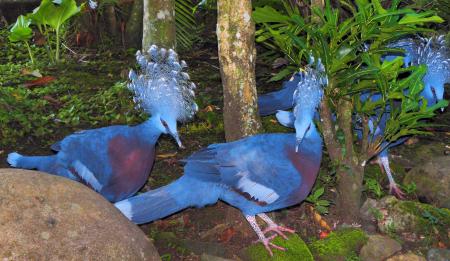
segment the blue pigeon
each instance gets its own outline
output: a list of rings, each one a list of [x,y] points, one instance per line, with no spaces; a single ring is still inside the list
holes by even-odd
[[[149,50],[150,62],[147,57],[138,51],[136,55],[140,67],[139,76],[131,69],[129,87],[134,93],[134,101],[148,113],[152,115],[148,120],[137,126],[119,125],[77,132],[66,137],[50,147],[57,153],[47,156],[23,156],[15,152],[9,154],[7,160],[11,166],[20,168],[35,169],[84,183],[112,202],[120,201],[136,193],[145,183],[152,168],[155,157],[155,144],[161,134],[170,134],[177,142],[180,147],[182,146],[177,130],[177,121],[186,121],[191,118],[197,110],[197,106],[194,101],[194,84],[190,82],[188,75],[182,69],[187,66],[184,61],[179,64],[177,55],[173,50],[159,49],[153,45]]]
[[[444,34],[436,37],[425,38],[419,37],[402,39],[387,46],[393,48],[399,48],[405,50],[404,59],[404,64],[405,66],[426,64],[427,68],[427,71],[423,78],[424,88],[421,94],[427,101],[429,105],[433,105],[443,99],[444,93],[444,87],[445,83],[450,83],[450,51],[447,45]],[[396,56],[387,56],[386,60],[392,60]]]
[[[438,37],[424,38],[401,40],[397,43],[390,44],[390,47],[399,48],[405,48],[405,56],[409,65],[419,65],[423,64],[427,65],[427,72],[423,78],[424,88],[421,93],[427,102],[427,106],[431,106],[443,99],[445,83],[450,83],[450,54],[443,35]],[[400,198],[404,198],[404,194],[398,186],[393,177],[389,162],[389,149],[403,143],[408,138],[404,137],[392,143],[384,141],[381,145],[381,150],[377,156],[377,161],[382,171],[386,172],[389,182],[390,192]],[[378,115],[374,116],[369,119],[369,128],[374,142],[378,138],[383,137],[386,124],[389,117],[389,106],[380,119],[378,125],[374,130],[374,122],[378,122]],[[381,98],[381,94],[372,94],[364,93],[361,97],[362,102],[370,97],[373,102]],[[360,132],[358,136],[362,136]]]
[[[424,88],[420,94],[427,100],[427,106],[433,105],[443,99],[445,83],[450,83],[450,57],[448,48],[445,41],[444,36],[427,38],[406,38],[389,44],[389,48],[399,48],[405,50],[404,59],[405,66],[425,64],[428,68],[427,72],[423,78]],[[287,109],[292,107],[292,99],[288,99],[290,93],[295,92],[290,86],[299,80],[294,76],[288,81],[283,83],[283,88],[278,91],[262,95],[258,100],[260,115],[269,115],[281,109]],[[401,198],[403,194],[394,180],[389,164],[388,153],[388,149],[404,142],[407,138],[403,138],[391,144],[384,142],[381,147],[384,148],[378,155],[377,160],[381,168],[388,176],[390,191],[394,194]],[[374,139],[382,136],[384,132],[384,127],[388,118],[389,114],[385,114],[375,131],[372,126],[372,132]],[[362,102],[370,97],[374,101],[380,99],[381,95],[376,93],[374,94],[367,92],[360,95]],[[398,56],[387,55],[384,59],[391,60]],[[378,121],[375,117],[369,120],[369,124],[373,124]],[[285,121],[288,121],[287,114],[284,114]],[[289,126],[291,124],[287,123],[283,125]],[[359,135],[360,139],[363,136]]]
[[[283,232],[294,232],[293,230],[278,225],[268,217],[265,213],[297,204],[304,200],[311,190],[316,178],[320,167],[322,155],[322,139],[313,121],[314,114],[322,96],[322,86],[316,78],[318,74],[313,69],[309,69],[300,75],[300,83],[294,97],[295,106],[294,113],[280,112],[279,115],[282,119],[287,115],[294,117],[293,122],[296,134],[264,134],[256,135],[228,143],[214,144],[193,154],[185,160],[184,175],[170,184],[127,199],[116,203],[115,206],[132,221],[139,224],[157,220],[189,207],[201,207],[215,203],[220,199],[241,210],[247,220],[255,231],[267,250],[272,255],[271,247],[282,250],[284,249],[270,242],[278,234],[286,238]],[[256,221],[256,215],[265,221],[269,227],[262,231]],[[268,231],[276,232],[275,236],[265,237]]]

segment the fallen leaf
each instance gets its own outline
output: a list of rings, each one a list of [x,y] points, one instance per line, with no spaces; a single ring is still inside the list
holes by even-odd
[[[418,141],[419,143],[419,139],[416,137],[412,137],[408,139],[405,141],[406,146],[407,145],[412,145],[417,143]]]
[[[230,227],[226,229],[222,233],[219,238],[219,242],[226,243],[230,241],[231,239],[236,233],[235,229],[231,227]]]
[[[328,231],[321,231],[319,235],[320,240],[321,239],[325,239],[324,238],[328,237],[329,233]]]
[[[170,158],[176,156],[177,152],[173,153],[159,154],[156,156],[159,160],[160,159]]]
[[[25,87],[28,87],[41,86],[45,85],[55,80],[56,78],[52,76],[43,76],[45,77],[41,77],[35,80],[29,81],[24,84]]]
[[[48,95],[44,95],[46,96],[43,96],[43,99],[55,105],[60,106],[62,105],[62,103],[56,99]]]
[[[439,241],[438,243],[438,247],[442,249],[446,249],[447,248],[445,244],[443,242]]]
[[[4,151],[2,150],[0,150],[0,154],[3,154]]]
[[[270,119],[270,122],[276,124],[278,123],[278,121],[274,119]]]
[[[21,74],[24,75],[31,75],[38,78],[42,77],[42,75],[38,69],[32,70],[31,70],[27,68],[23,68],[21,71]]]

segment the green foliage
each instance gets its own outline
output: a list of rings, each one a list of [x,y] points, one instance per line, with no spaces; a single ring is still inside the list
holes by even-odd
[[[176,36],[177,44],[181,46],[181,48],[186,49],[191,48],[194,42],[199,40],[198,32],[200,28],[199,28],[197,24],[194,16],[195,8],[191,0],[175,0],[175,8],[176,16],[175,14],[176,30],[177,34]]]
[[[42,0],[40,6],[34,10],[30,17],[35,25],[36,24],[42,33],[42,26],[44,29],[44,35],[49,36],[49,33],[46,26],[50,26],[56,34],[56,48],[54,56],[56,62],[59,62],[60,58],[60,48],[61,26],[66,23],[66,21],[76,14],[80,12],[84,5],[84,3],[78,7],[75,0]]]
[[[354,257],[356,252],[364,245],[367,240],[367,237],[363,230],[357,229],[347,228],[349,229],[343,229],[331,232],[327,238],[315,241],[308,245],[316,260],[331,261]]]
[[[34,64],[34,60],[32,52],[28,43],[28,41],[32,36],[32,30],[29,26],[31,22],[30,18],[25,17],[21,14],[17,19],[16,23],[14,25],[10,30],[9,39],[11,42],[15,42],[22,41],[26,44],[29,55],[32,62]]]
[[[416,193],[417,189],[416,184],[413,182],[412,182],[408,184],[404,184],[402,185],[402,189],[406,194],[410,195],[414,195]]]
[[[30,27],[29,26],[31,22],[32,21],[28,18],[22,15],[20,15],[17,19],[16,23],[14,25],[11,29],[10,31],[9,40],[12,42],[24,41],[28,41],[32,36],[32,31]]]
[[[32,53],[28,41],[32,36],[32,30],[29,26],[31,24],[36,25],[40,32],[47,38],[46,45],[47,53],[52,61],[60,62],[60,50],[62,30],[63,25],[72,17],[76,14],[79,13],[84,4],[77,6],[76,1],[74,0],[42,0],[40,5],[33,12],[23,16],[24,15],[19,16],[14,27],[11,30],[9,38],[12,42],[20,41],[24,41],[28,49],[31,60],[34,64]],[[53,52],[53,33],[55,36],[55,49]]]
[[[328,208],[330,205],[330,201],[323,199],[319,199],[323,196],[324,192],[324,187],[320,187],[310,194],[306,199],[306,201],[307,201],[314,204],[315,209],[320,213],[323,214],[328,214]]]
[[[380,185],[376,179],[372,178],[366,178],[365,181],[365,187],[367,191],[371,192],[379,199],[383,197],[384,195],[384,193]]]
[[[382,55],[393,50],[386,47],[388,43],[409,34],[431,31],[425,27],[426,23],[438,23],[444,21],[431,11],[417,13],[411,9],[398,7],[399,1],[393,1],[388,9],[383,8],[379,0],[357,0],[354,4],[349,1],[340,1],[352,14],[350,17],[342,17],[341,10],[332,8],[329,0],[325,4],[325,9],[313,8],[313,15],[318,19],[303,18],[297,9],[292,8],[285,0],[285,10],[278,10],[269,6],[256,9],[252,17],[260,27],[256,35],[258,41],[283,52],[291,64],[279,73],[286,74],[288,70],[293,71],[310,60],[310,55],[321,60],[329,81],[324,98],[338,118],[337,126],[340,116],[336,109],[340,101],[351,100],[353,105],[351,114],[357,119],[367,119],[372,116],[378,118],[374,123],[376,129],[388,107],[391,107],[383,138],[374,143],[365,160],[380,152],[382,139],[393,142],[404,136],[418,134],[428,134],[422,128],[429,125],[422,120],[433,117],[436,108],[447,106],[447,101],[441,101],[438,105],[427,108],[424,100],[420,95],[423,85],[421,80],[426,70],[424,66],[404,68],[402,58],[381,62]],[[360,93],[380,93],[381,99],[374,101],[368,99],[362,103],[360,99]]]

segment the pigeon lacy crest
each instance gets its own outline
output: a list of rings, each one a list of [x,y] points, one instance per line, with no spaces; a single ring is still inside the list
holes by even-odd
[[[440,36],[428,38],[421,38],[421,44],[417,50],[417,57],[413,64],[427,64],[428,70],[432,73],[441,73],[445,74],[446,79],[450,77],[450,51],[446,44],[444,35],[440,35]]]
[[[148,113],[152,115],[160,113],[174,115],[178,121],[184,122],[192,118],[198,109],[197,105],[194,100],[195,96],[194,90],[196,86],[190,79],[189,74],[183,71],[187,66],[184,60],[179,62],[177,53],[171,49],[159,48],[155,45],[152,45],[146,54],[142,54],[139,50],[136,54],[136,60],[140,67],[137,73],[131,69],[129,74],[130,82],[127,87],[134,92],[134,102],[140,107]]]
[[[313,111],[315,111],[319,104],[322,98],[323,94],[323,87],[327,85],[328,81],[324,71],[323,65],[319,61],[317,66],[319,70],[313,69],[309,64],[304,71],[300,72],[300,76],[301,78],[293,95],[294,109],[294,114],[300,107],[303,109],[310,109]]]

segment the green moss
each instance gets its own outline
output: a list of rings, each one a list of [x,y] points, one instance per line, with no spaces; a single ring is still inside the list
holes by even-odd
[[[367,237],[363,230],[359,229],[348,228],[337,231],[331,232],[329,236],[325,239],[319,240],[312,242],[309,246],[314,256],[318,260],[344,260],[347,258],[355,256],[355,253],[364,245],[367,240]]]
[[[430,205],[412,201],[399,201],[397,204],[399,209],[409,214],[414,215],[417,219],[417,225],[419,225],[414,228],[418,231],[427,234],[432,232],[433,227],[450,227],[450,210],[445,208],[437,208]]]
[[[247,248],[246,253],[250,261],[274,260],[285,261],[296,261],[300,260],[305,261],[314,260],[312,255],[310,251],[305,243],[297,234],[294,234],[290,236],[288,240],[285,240],[280,237],[275,238],[273,241],[274,244],[285,248],[287,251],[281,251],[276,249],[272,249],[274,255],[271,259],[268,252],[262,244],[256,244],[251,246]]]

